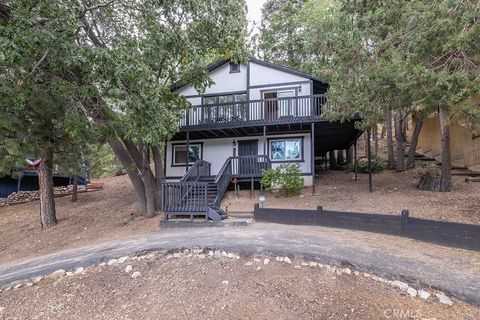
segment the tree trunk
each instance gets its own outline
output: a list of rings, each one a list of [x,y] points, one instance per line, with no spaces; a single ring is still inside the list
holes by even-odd
[[[337,170],[338,168],[335,154],[335,150],[330,150],[329,153],[329,158],[330,170]]]
[[[402,126],[402,133],[403,141],[405,144],[408,143],[407,135],[408,129],[408,113],[406,113],[402,112],[402,117],[403,121]]]
[[[441,133],[441,161],[442,165],[441,176],[441,192],[450,192],[452,191],[451,160],[450,134],[448,120],[448,110],[444,107],[439,107],[439,117]]]
[[[366,157],[370,156],[368,154],[368,136],[365,132],[363,135],[364,137],[364,141],[365,157]]]
[[[396,142],[397,156],[395,169],[398,173],[399,172],[405,171],[405,166],[404,162],[405,154],[405,150],[403,140],[403,123],[404,119],[401,112],[400,111],[396,111],[394,116],[395,120],[395,126]]]
[[[354,158],[353,151],[354,153],[353,149],[353,145],[349,147],[346,152],[346,163],[347,165],[351,165],[353,162],[353,156]]]
[[[57,223],[54,195],[53,172],[53,148],[48,148],[42,151],[42,159],[39,167],[38,174],[39,182],[40,204],[40,212],[41,224],[43,229],[47,229],[56,225]]]
[[[135,195],[138,205],[139,212],[146,215],[147,209],[147,205],[145,192],[145,188],[143,180],[133,160],[128,152],[124,147],[121,142],[110,137],[107,140],[113,151],[122,163],[132,183]]]
[[[337,164],[340,166],[345,164],[344,155],[344,150],[337,150]]]
[[[416,122],[413,134],[411,140],[409,148],[408,156],[407,165],[406,164],[407,169],[412,168],[415,166],[415,155],[419,137],[423,123],[423,121],[424,117],[423,112],[420,112],[416,120]]]
[[[374,146],[375,150],[374,151],[374,155],[377,156],[378,154],[379,141],[378,140],[378,125],[375,125],[374,129],[373,130],[374,142]]]
[[[381,132],[380,139],[383,140],[385,139],[386,130],[386,126],[384,125],[383,124]]]
[[[387,143],[387,153],[388,163],[387,165],[388,169],[393,170],[395,167],[395,159],[393,143],[392,122],[391,110],[387,110],[386,113],[386,123]]]
[[[78,175],[74,175],[73,178],[73,186],[72,193],[71,202],[76,202],[78,197]]]
[[[144,144],[143,149],[142,163],[143,161],[142,170],[142,174],[144,181],[146,202],[147,208],[145,215],[147,217],[155,217],[155,210],[156,186],[154,177],[151,171],[150,165],[150,161],[149,146]]]
[[[156,191],[157,195],[156,200],[155,206],[156,204],[156,211],[160,211],[161,209],[162,194],[161,193],[161,187],[162,181],[163,183],[165,179],[164,170],[164,166],[162,157],[162,153],[160,152],[160,148],[157,146],[152,146],[152,153],[154,164],[155,175],[156,187]]]
[[[116,155],[115,157],[115,166],[116,170],[115,171],[115,175],[118,176],[123,175],[123,168],[120,161]]]

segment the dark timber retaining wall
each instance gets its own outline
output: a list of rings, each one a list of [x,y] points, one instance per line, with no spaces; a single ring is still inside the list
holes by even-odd
[[[427,242],[472,250],[480,251],[480,226],[475,225],[436,221],[408,217],[410,216],[408,210],[403,210],[399,216],[389,215],[345,212],[324,210],[320,205],[316,210],[303,210],[268,208],[260,208],[258,204],[255,204],[254,211],[254,219],[257,221],[297,225],[314,225],[366,231],[394,235],[402,236]]]

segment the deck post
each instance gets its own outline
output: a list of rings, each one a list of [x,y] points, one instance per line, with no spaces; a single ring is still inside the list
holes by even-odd
[[[251,190],[250,195],[252,199],[254,195],[254,179],[255,178],[251,177]]]
[[[267,147],[266,130],[266,126],[263,126],[263,155],[266,156],[267,154]]]
[[[371,132],[369,129],[367,132],[367,137],[368,155],[368,165],[369,183],[369,192],[373,192],[372,177],[372,166],[371,147]]]
[[[312,183],[312,195],[315,195],[315,146],[314,142],[315,138],[314,133],[315,135],[314,129],[315,131],[315,124],[313,123],[311,123],[311,163]]]
[[[358,180],[358,169],[357,152],[357,140],[355,140],[354,143],[354,165],[355,181],[356,183]]]
[[[186,172],[188,172],[189,166],[189,132],[187,129],[186,136]]]

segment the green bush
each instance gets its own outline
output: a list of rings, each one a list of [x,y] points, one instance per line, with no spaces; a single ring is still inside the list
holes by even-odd
[[[301,174],[300,166],[297,164],[291,164],[285,163],[280,165],[274,169],[267,169],[262,171],[263,176],[261,182],[262,184],[267,190],[278,189],[278,195],[288,197],[299,195],[301,190],[304,185],[304,180]]]
[[[417,161],[414,171],[416,175],[421,176],[431,175],[432,176],[439,176],[440,174],[440,167],[436,162],[432,161]]]
[[[374,156],[372,158],[372,172],[374,173],[383,171],[386,167],[386,161],[380,157]],[[362,158],[358,160],[358,172],[363,173],[368,173],[368,159],[366,158]],[[354,164],[350,164],[349,170],[354,171]]]

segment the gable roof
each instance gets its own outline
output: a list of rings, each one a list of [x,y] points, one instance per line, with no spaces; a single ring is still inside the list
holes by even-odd
[[[312,80],[317,84],[326,89],[328,89],[329,85],[327,81],[313,76],[286,66],[262,60],[253,57],[249,57],[248,61],[270,68],[278,70],[284,72],[299,76]],[[231,62],[231,59],[220,59],[212,63],[211,63],[206,67],[209,73],[213,72],[216,69],[226,64],[227,63]],[[172,85],[171,88],[172,91],[175,91],[189,84],[182,82],[177,82]]]

